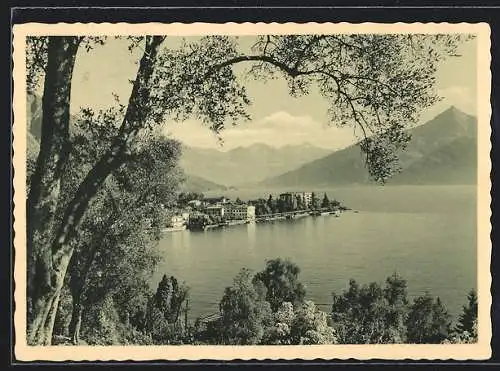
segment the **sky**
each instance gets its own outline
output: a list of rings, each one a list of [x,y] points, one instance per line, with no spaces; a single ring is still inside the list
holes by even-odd
[[[304,97],[294,98],[289,96],[286,81],[279,79],[264,82],[249,80],[245,85],[252,104],[249,110],[252,120],[224,129],[221,134],[223,145],[210,130],[194,120],[177,123],[168,122],[164,123],[165,132],[189,146],[227,150],[241,146],[248,146],[255,143],[262,143],[278,147],[308,143],[316,146],[334,150],[342,148],[358,141],[351,128],[339,128],[327,124],[326,103],[320,95],[314,91]],[[77,57],[72,84],[71,111],[76,114],[81,107],[90,107],[95,110],[108,108],[114,104],[113,94],[117,94],[122,102],[126,102],[131,90],[129,80],[133,80],[137,71],[137,62],[140,57],[140,50],[130,52],[125,41],[110,40],[103,46],[98,46],[90,52],[80,50]],[[426,122],[452,105],[465,112],[474,115],[476,111],[477,81],[476,42],[472,40],[461,46],[459,51],[460,57],[451,57],[441,63],[437,72],[437,89],[443,100],[422,114],[421,123]],[[253,40],[249,37],[240,37],[240,47],[246,50]],[[173,47],[180,39],[167,38]]]

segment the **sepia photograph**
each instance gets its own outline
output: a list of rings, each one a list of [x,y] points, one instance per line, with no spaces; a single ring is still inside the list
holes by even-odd
[[[14,25],[14,67],[15,307],[16,358],[28,360],[275,359],[487,359],[491,353],[490,288],[490,34],[486,24],[108,24],[33,24]]]

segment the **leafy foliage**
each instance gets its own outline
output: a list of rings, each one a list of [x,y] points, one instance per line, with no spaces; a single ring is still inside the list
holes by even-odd
[[[471,290],[468,294],[467,298],[468,302],[466,306],[463,306],[463,313],[460,315],[458,324],[456,327],[456,332],[463,332],[467,331],[470,335],[471,334],[478,329],[474,329],[474,326],[477,325],[478,308],[477,295],[475,290]]]
[[[267,261],[265,269],[255,275],[254,282],[260,281],[266,289],[266,299],[269,303],[274,313],[285,302],[290,302],[294,304],[299,304],[303,302],[306,292],[304,285],[299,281],[298,276],[300,272],[300,268],[288,259],[284,260],[280,258]]]
[[[416,298],[410,307],[410,309],[406,323],[408,331],[408,343],[419,343],[434,344],[441,343],[449,337],[451,332],[450,330],[451,322],[450,317],[440,299],[438,298],[435,299],[427,293],[426,295]]]
[[[292,322],[291,334],[292,342],[298,344],[331,344],[336,342],[333,329],[327,324],[327,313],[318,310],[312,301],[305,301],[303,305],[300,306],[294,319]]]
[[[350,279],[348,290],[339,295],[333,293],[332,317],[333,325],[340,343],[358,344],[373,343],[405,343],[407,336],[408,316],[407,282],[395,273],[387,278],[384,288],[375,282],[361,286],[354,280]]]
[[[257,55],[263,55],[268,58],[254,58],[263,61],[252,69],[256,76],[275,76],[280,71],[288,81],[291,95],[307,94],[312,85],[316,85],[328,103],[331,122],[340,126],[348,126],[359,130],[364,140],[361,149],[366,155],[366,162],[371,176],[378,181],[383,181],[398,169],[398,159],[394,151],[405,147],[410,138],[404,133],[404,128],[416,123],[421,110],[432,105],[439,99],[434,88],[437,63],[447,56],[455,54],[457,45],[473,36],[467,35],[399,35],[356,34],[352,35],[307,35],[261,36],[254,48]]]
[[[442,343],[461,344],[470,344],[477,343],[478,339],[478,337],[477,320],[475,320],[472,325],[471,331],[466,330],[462,332],[455,332],[449,339],[445,339]]]
[[[31,36],[26,38],[26,55],[27,77],[27,89],[29,93],[33,93],[39,84],[42,77],[45,72],[47,55],[48,37],[35,37]]]
[[[291,332],[292,330],[292,324],[295,318],[294,309],[292,303],[288,302],[283,302],[277,312],[273,313],[273,321],[271,325],[267,328],[262,341],[263,344],[272,345],[287,345],[292,344]]]
[[[221,318],[219,323],[220,327],[221,337],[224,344],[245,345],[254,344],[258,344],[262,338],[266,325],[271,321],[271,309],[268,302],[265,299],[265,287],[261,282],[252,280],[252,273],[247,269],[242,269],[236,277],[232,286],[225,289],[224,295],[220,303],[220,308]]]
[[[110,345],[119,344],[120,342],[119,326],[120,326],[119,316],[112,298],[109,296],[103,299],[102,301],[91,307],[89,309],[86,313],[84,320],[87,324],[87,325],[83,330],[84,337],[89,345]]]
[[[154,304],[163,314],[165,319],[170,323],[174,323],[178,322],[181,313],[182,305],[186,300],[188,298],[189,290],[187,286],[179,283],[175,277],[168,277],[164,275],[158,286],[158,288],[154,297]]]
[[[284,302],[279,309],[273,316],[273,324],[267,328],[261,344],[272,345],[287,345],[291,344],[295,345],[318,344],[332,344],[336,342],[333,330],[327,323],[327,314],[318,310],[312,301],[305,301],[295,312],[292,304],[288,302]]]
[[[157,104],[158,109],[154,111],[155,122],[161,122],[167,117],[182,121],[190,117],[196,117],[208,125],[216,133],[223,129],[226,124],[235,124],[242,119],[249,119],[245,109],[249,102],[245,88],[238,82],[232,69],[227,67],[216,70],[210,70],[210,65],[220,63],[236,55],[236,45],[234,39],[226,36],[206,36],[195,42],[186,41],[178,48],[164,48],[161,52],[155,70],[152,82],[153,87],[152,98]]]

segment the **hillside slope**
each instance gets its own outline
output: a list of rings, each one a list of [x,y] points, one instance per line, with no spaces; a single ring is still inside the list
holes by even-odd
[[[198,192],[217,191],[222,191],[227,190],[225,186],[212,182],[204,178],[195,175],[187,174],[186,176],[186,180],[182,186],[182,190],[186,192],[195,192],[200,193]]]
[[[412,139],[406,151],[400,153],[402,172],[389,180],[387,184],[473,184],[476,180],[477,127],[476,118],[462,112],[454,107],[451,107],[425,124],[409,130],[412,135]],[[293,171],[287,172],[279,176],[266,179],[258,186],[273,187],[300,187],[304,186],[325,187],[335,185],[366,184],[370,183],[368,172],[365,167],[364,158],[357,144],[333,153],[323,158],[308,163]]]

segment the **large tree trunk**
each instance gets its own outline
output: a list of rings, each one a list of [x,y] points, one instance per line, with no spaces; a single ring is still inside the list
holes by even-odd
[[[74,345],[78,345],[79,341],[80,331],[82,319],[83,308],[82,297],[88,264],[89,257],[80,256],[83,254],[74,253],[72,257],[69,268],[70,279],[69,282],[69,288],[72,299],[72,311],[71,320],[69,326],[69,335]],[[81,268],[84,272],[80,271]]]
[[[140,66],[134,84],[124,119],[116,137],[109,149],[89,172],[78,188],[74,198],[68,205],[63,216],[62,222],[57,231],[52,248],[54,259],[59,260],[72,250],[70,242],[86,210],[89,203],[110,173],[117,168],[127,160],[126,154],[131,143],[135,139],[135,135],[141,129],[148,114],[150,82],[153,72],[156,56],[163,37],[155,36],[147,38],[145,52],[140,62]]]
[[[86,245],[74,251],[69,263],[68,272],[70,278],[69,283],[69,287],[72,298],[72,315],[69,327],[69,335],[75,345],[79,343],[82,318],[82,314],[85,307],[92,304],[84,300],[83,295],[87,288],[87,284],[88,276],[94,262],[97,253],[102,246],[105,239],[109,234],[114,223],[122,217],[111,192],[107,190],[113,206],[113,211],[109,216],[102,229],[94,234],[91,239]],[[139,204],[142,199],[142,195],[128,207],[134,208],[134,206]],[[145,190],[144,195],[149,193]],[[126,210],[121,211],[126,214]]]
[[[96,254],[111,226],[114,217],[110,217],[102,233],[95,234],[92,239],[89,245],[85,250],[75,251],[69,263],[69,272],[70,278],[69,283],[69,287],[72,298],[72,315],[69,327],[69,335],[74,345],[78,345],[81,326],[83,309],[84,309],[83,296],[86,286],[88,274],[95,259]]]
[[[33,285],[33,313],[31,320],[28,324],[28,344],[33,345],[50,345],[52,340],[52,333],[60,295],[64,280],[64,272],[68,263],[67,259],[63,259],[58,266],[53,266],[51,258],[50,250],[46,251],[37,258],[35,270],[36,274],[35,281],[37,285]]]
[[[78,346],[80,339],[80,332],[82,320],[83,306],[81,302],[81,293],[72,294],[73,301],[72,314],[71,319],[69,327],[69,335],[73,344]]]
[[[64,212],[61,223],[51,236],[49,253],[44,254],[42,271],[46,272],[51,279],[43,283],[37,281],[36,285],[42,285],[44,290],[33,290],[33,311],[29,327],[29,339],[36,344],[43,343],[40,329],[41,323],[46,326],[47,314],[51,310],[45,307],[54,302],[53,298],[61,289],[68,265],[73,252],[72,240],[75,236],[76,232],[89,203],[110,173],[127,160],[125,154],[131,141],[143,124],[148,112],[150,82],[158,49],[164,38],[160,36],[146,37],[146,46],[134,84],[125,116],[116,138],[107,152],[88,173],[78,189],[74,197],[69,203]],[[60,154],[64,152],[64,145],[58,154],[51,153],[52,157],[60,158]],[[66,87],[68,91],[68,104],[70,79]],[[59,190],[57,186],[57,192],[52,192],[53,196],[58,195]],[[54,206],[53,211],[58,204],[54,202]],[[45,198],[39,196],[40,201]],[[33,178],[36,182],[38,178]],[[47,203],[52,206],[51,202]]]
[[[27,206],[27,227],[28,283],[27,292],[32,304],[32,309],[28,314],[28,322],[37,322],[28,326],[38,334],[40,330],[39,326],[46,326],[41,323],[46,321],[52,305],[57,302],[56,298],[59,290],[56,280],[46,274],[52,269],[52,263],[49,257],[50,233],[58,203],[63,171],[67,160],[69,133],[69,109],[72,74],[80,37],[50,37],[48,45],[48,55],[42,104],[43,111],[40,150],[37,160],[36,167],[30,182],[30,188]],[[46,334],[39,333],[37,343],[42,343],[46,341]],[[40,287],[35,288],[34,284]]]

